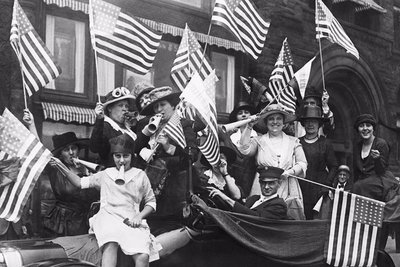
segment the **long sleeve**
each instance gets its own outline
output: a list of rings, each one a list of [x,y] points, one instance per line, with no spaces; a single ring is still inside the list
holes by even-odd
[[[106,139],[103,132],[104,132],[104,117],[103,119],[99,119],[97,118],[95,122],[93,130],[90,139],[90,143],[89,147],[92,152],[98,153],[102,156],[106,153],[104,152],[109,150],[109,148],[108,139]]]
[[[238,149],[240,152],[242,154],[246,156],[255,156],[258,150],[258,145],[257,139],[260,137],[256,136],[258,137],[251,137],[248,142],[242,144],[240,141],[238,148]],[[244,132],[245,134],[245,131]]]
[[[294,150],[294,160],[292,169],[294,170],[294,175],[296,176],[305,175],[307,168],[307,162],[305,154],[299,139],[296,138]]]
[[[287,206],[285,202],[280,198],[276,198],[264,203],[253,209],[251,209],[248,207],[239,203],[240,202],[235,202],[234,206],[233,207],[233,212],[234,212],[256,216],[269,219],[277,219],[275,220],[283,219],[287,219]]]
[[[338,165],[336,157],[334,153],[333,147],[330,141],[328,140],[326,140],[326,154],[325,152],[326,159],[326,163],[328,168],[327,185],[331,186],[333,184],[335,175],[337,171]]]
[[[380,153],[380,157],[372,160],[374,160],[375,172],[379,175],[383,174],[386,170],[388,166],[389,156],[389,147],[387,143],[384,139],[378,138],[377,137],[375,148],[371,148],[371,149],[375,149],[379,151]]]

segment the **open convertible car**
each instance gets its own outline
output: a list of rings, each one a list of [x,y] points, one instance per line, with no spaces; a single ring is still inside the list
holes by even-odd
[[[325,263],[324,249],[330,221],[326,220],[300,221],[289,220],[285,221],[273,221],[256,217],[227,212],[201,205],[197,205],[192,210],[190,218],[186,224],[202,233],[197,235],[185,246],[166,256],[162,256],[159,260],[149,263],[152,267],[175,266],[211,267],[232,266],[271,266],[275,267],[292,266],[330,266]],[[30,240],[13,240],[0,243],[0,266],[14,267],[23,266],[39,267],[48,266],[100,266],[101,253],[98,247],[94,235],[82,235],[52,239]],[[378,267],[390,267],[395,266],[389,255],[384,251],[378,250],[374,258]],[[117,266],[133,266],[131,259],[120,252]],[[150,225],[155,228],[168,225],[166,220],[152,221]]]

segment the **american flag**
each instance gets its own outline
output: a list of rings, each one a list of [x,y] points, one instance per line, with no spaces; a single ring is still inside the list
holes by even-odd
[[[41,87],[45,86],[61,74],[61,70],[59,66],[56,65],[50,52],[33,27],[17,0],[15,0],[14,3],[10,35],[10,43],[20,62],[23,75],[23,86],[28,94],[30,96]]]
[[[232,32],[242,45],[245,51],[251,55],[255,60],[261,54],[266,38],[270,24],[270,22],[265,21],[259,14],[254,4],[249,0],[216,0],[211,20],[210,22],[221,26]]]
[[[183,102],[186,102],[193,106],[206,124],[206,129],[204,132],[204,137],[205,141],[198,146],[200,150],[211,165],[215,165],[219,162],[220,158],[219,143],[217,129],[217,114],[215,104],[215,84],[218,79],[215,74],[215,70],[213,70],[209,76],[203,81],[199,74],[196,72],[193,76],[183,92],[180,96]]]
[[[162,37],[162,33],[156,31],[129,15],[123,13],[119,7],[100,0],[91,0],[89,4],[90,11],[89,13],[91,36],[94,50],[98,52],[100,56],[107,60],[120,63],[125,67],[139,74],[143,75],[147,73],[152,66],[158,48]]]
[[[317,0],[316,3],[316,9],[315,7],[316,13],[315,17],[316,23],[316,39],[324,38],[328,38],[332,42],[336,43],[345,48],[347,52],[353,54],[359,60],[359,55],[358,51],[351,40],[347,35],[344,30],[340,24],[321,0]]]
[[[326,262],[330,265],[335,266],[373,266],[375,262],[377,250],[377,238],[378,228],[382,227],[383,213],[385,203],[337,189],[335,193],[329,235],[325,249]]]
[[[279,55],[272,72],[269,81],[269,88],[271,95],[275,98],[277,102],[281,104],[288,112],[295,113],[296,105],[296,96],[294,90],[291,86],[287,86],[288,84],[294,76],[293,66],[293,61],[289,45],[286,37],[282,45]]]
[[[175,110],[175,111],[167,123],[164,128],[164,132],[176,143],[181,147],[184,148],[186,147],[186,141],[183,130],[180,120],[181,118],[178,110]]]
[[[176,55],[171,71],[171,77],[173,81],[180,90],[184,89],[194,72],[199,71],[201,65],[200,77],[204,80],[211,72],[213,70],[209,61],[206,56],[203,57],[203,51],[201,47],[190,28],[186,25],[184,32],[182,36],[181,42]]]
[[[22,211],[33,188],[41,173],[51,157],[51,153],[42,144],[7,108],[0,118],[0,151],[7,154],[11,157],[16,157],[21,158],[22,165],[19,171],[16,182],[0,188],[0,217],[10,221],[17,222],[22,214]]]

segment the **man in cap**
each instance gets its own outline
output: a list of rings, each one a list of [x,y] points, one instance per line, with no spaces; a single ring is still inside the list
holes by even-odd
[[[212,189],[209,196],[213,197],[217,195],[221,197],[226,203],[232,207],[232,211],[234,212],[256,216],[269,219],[275,219],[277,220],[288,219],[287,212],[287,206],[284,200],[278,196],[277,192],[281,182],[281,176],[284,170],[280,168],[269,166],[264,166],[258,170],[259,174],[259,181],[262,195],[254,195],[249,197],[244,205],[243,205],[238,202],[233,200],[217,189]]]

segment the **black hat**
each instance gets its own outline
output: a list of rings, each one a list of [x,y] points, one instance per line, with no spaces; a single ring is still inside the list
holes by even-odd
[[[111,104],[117,102],[121,100],[128,100],[130,106],[133,107],[134,103],[134,97],[127,88],[123,87],[118,87],[107,93],[107,95],[105,97],[105,101],[106,101],[103,105],[104,110],[106,111],[106,107]]]
[[[321,102],[322,98],[322,90],[319,90],[313,86],[308,86],[310,87],[306,87],[305,92],[304,98],[303,99],[310,97],[314,97],[320,100]]]
[[[109,140],[110,146],[110,153],[123,153],[134,154],[134,146],[135,144],[133,139],[128,134],[124,133],[125,134],[120,135]]]
[[[236,116],[240,109],[241,110],[245,110],[249,111],[251,115],[255,114],[255,108],[251,105],[248,103],[244,101],[240,101],[234,108],[230,114],[229,117],[229,123],[237,121]]]
[[[227,160],[228,166],[232,164],[236,161],[236,153],[232,148],[225,146],[221,145],[220,148],[220,153],[224,154],[226,156]],[[207,159],[206,159],[204,155],[202,155],[200,161],[204,166],[211,166]]]
[[[54,150],[53,148],[52,154],[57,157],[59,154],[66,146],[75,144],[79,149],[81,149],[89,144],[89,139],[78,139],[76,136],[75,132],[68,132],[58,135],[54,135],[52,138],[53,144]]]
[[[281,176],[284,171],[283,169],[277,167],[269,166],[263,166],[259,168],[258,167],[257,171],[259,174],[259,180],[262,181],[271,181],[280,180],[281,178]]]
[[[179,97],[181,93],[181,91],[174,91],[171,87],[167,86],[163,86],[165,87],[159,87],[154,89],[149,92],[149,96],[151,100],[151,103],[144,107],[141,112],[140,114],[143,115],[151,115],[155,114],[153,108],[155,104],[161,101],[166,100],[173,106],[175,106],[179,103],[180,99]]]
[[[303,126],[305,120],[308,119],[317,119],[321,124],[324,120],[325,121],[329,119],[327,118],[322,117],[322,110],[320,107],[316,106],[304,106],[301,111],[301,115],[299,119],[299,120]]]
[[[354,126],[355,129],[358,130],[358,126],[362,123],[369,123],[373,126],[374,130],[377,123],[374,117],[370,114],[360,114],[355,121]]]

